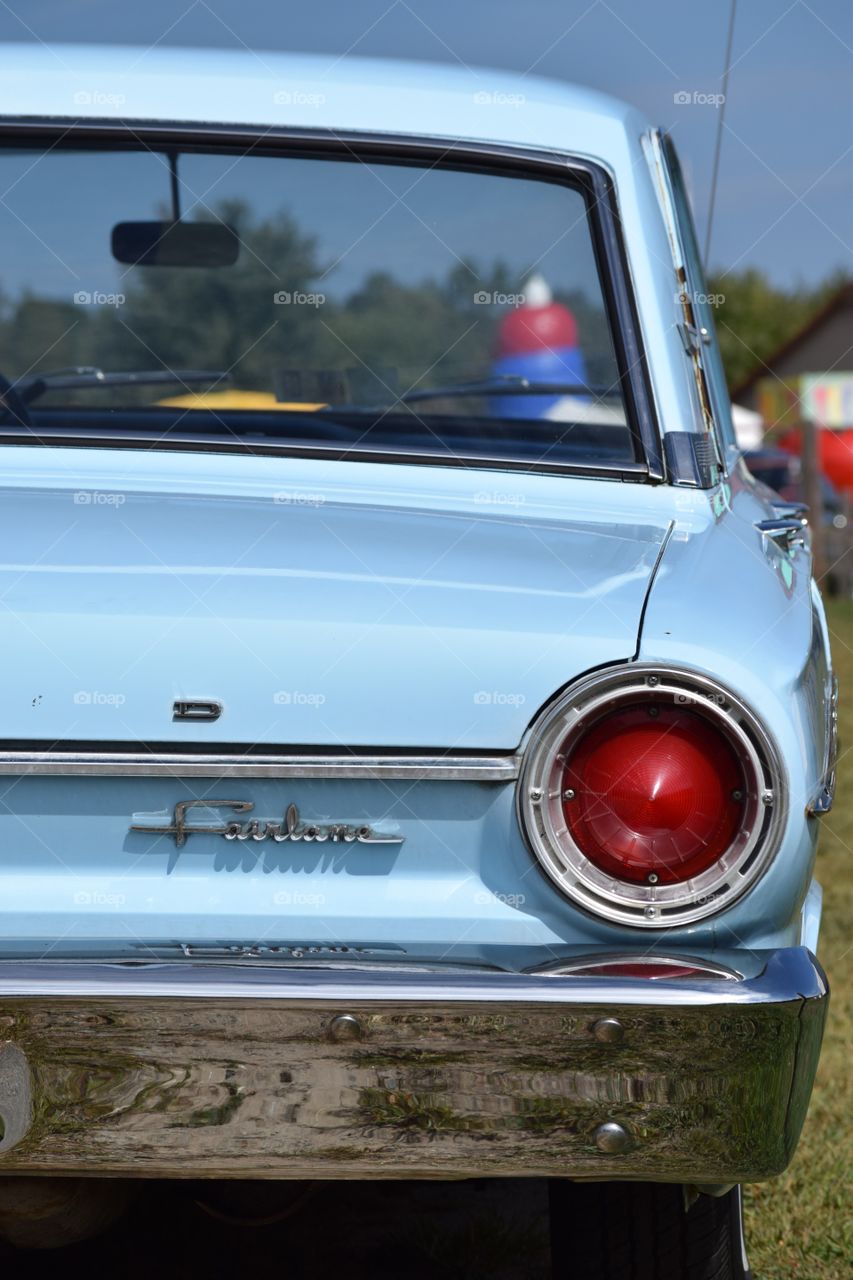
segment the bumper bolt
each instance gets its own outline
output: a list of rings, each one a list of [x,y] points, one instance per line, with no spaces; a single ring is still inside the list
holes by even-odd
[[[612,1044],[621,1042],[624,1036],[624,1028],[618,1019],[611,1017],[597,1019],[592,1026],[592,1033],[599,1042]]]
[[[363,1029],[361,1024],[355,1016],[349,1014],[334,1016],[329,1025],[329,1033],[332,1040],[336,1042],[348,1042],[361,1040],[363,1036]]]
[[[595,1143],[599,1151],[608,1154],[621,1154],[627,1151],[631,1144],[631,1139],[629,1134],[623,1126],[614,1122],[607,1122],[598,1126],[593,1135]]]

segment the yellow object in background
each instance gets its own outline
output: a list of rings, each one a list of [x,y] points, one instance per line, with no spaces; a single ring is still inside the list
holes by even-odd
[[[227,389],[196,394],[191,392],[159,400],[158,405],[165,407],[174,407],[195,410],[222,410],[235,409],[293,411],[315,411],[328,406],[323,403],[295,402],[278,401],[272,393]]]

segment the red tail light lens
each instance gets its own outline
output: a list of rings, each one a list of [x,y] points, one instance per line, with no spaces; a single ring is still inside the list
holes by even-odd
[[[743,769],[729,741],[699,715],[677,706],[649,704],[613,711],[593,726],[568,755],[564,771],[563,804],[566,823],[579,849],[599,868],[617,878],[635,883],[681,883],[709,869],[732,844],[743,818],[746,787]]]
[[[679,669],[628,664],[621,668],[596,673],[567,690],[532,726],[518,785],[519,814],[523,831],[544,872],[568,898],[609,921],[656,929],[697,921],[716,913],[739,898],[766,869],[778,848],[786,814],[784,774],[777,749],[761,722],[741,699],[708,677]]]
[[[708,976],[707,971],[696,966],[622,962],[587,966],[576,972],[582,976],[599,976],[658,981],[669,981]],[[712,973],[713,978],[720,975]]]

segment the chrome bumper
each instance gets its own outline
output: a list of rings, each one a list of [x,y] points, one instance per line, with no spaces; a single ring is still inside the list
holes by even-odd
[[[812,1086],[826,1011],[827,981],[808,950],[796,948],[770,952],[760,976],[738,981],[659,981],[487,974],[340,972],[241,967],[0,962],[0,1171],[105,1173],[140,1176],[322,1178],[541,1175],[718,1183],[762,1179],[784,1170],[796,1145]]]

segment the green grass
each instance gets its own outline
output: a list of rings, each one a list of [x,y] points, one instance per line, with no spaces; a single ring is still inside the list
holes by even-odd
[[[853,1098],[853,803],[853,602],[845,601],[828,605],[834,663],[840,684],[840,756],[835,807],[822,823],[817,872],[824,889],[824,909],[819,951],[832,988],[829,1018],[815,1090],[800,1145],[789,1171],[782,1178],[747,1189],[747,1235],[750,1259],[757,1280],[848,1280],[853,1271],[853,1236],[851,1122]]]

